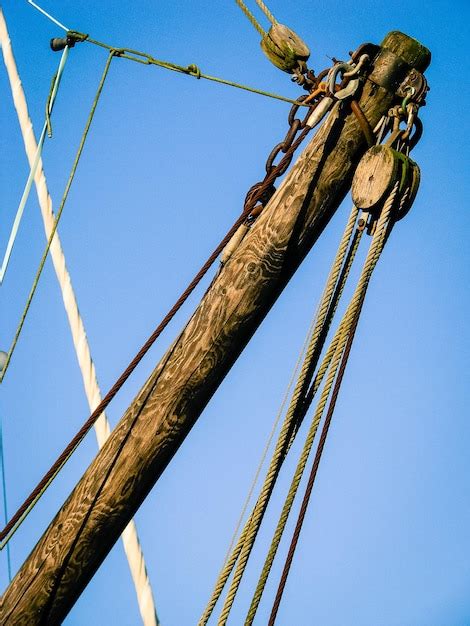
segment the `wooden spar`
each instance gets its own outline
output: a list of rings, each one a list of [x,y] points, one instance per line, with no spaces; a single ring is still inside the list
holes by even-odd
[[[222,268],[181,334],[157,366],[109,438],[37,544],[4,594],[0,611],[0,623],[11,625],[60,624],[176,452],[215,391],[285,286],[321,233],[343,199],[350,185],[355,166],[367,147],[358,122],[351,113],[339,117],[335,108],[329,118],[301,155],[276,193],[227,264]],[[411,67],[423,72],[430,61],[430,52],[417,41],[394,31],[385,38],[360,99],[360,106],[373,127],[394,101],[394,92]]]

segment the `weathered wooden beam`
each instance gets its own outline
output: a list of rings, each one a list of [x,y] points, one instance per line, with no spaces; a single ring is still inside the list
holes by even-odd
[[[337,107],[301,155],[289,174],[231,259],[221,270],[178,339],[162,359],[105,444],[31,553],[5,593],[0,610],[0,624],[11,625],[60,624],[174,455],[213,394],[301,262],[321,233],[346,194],[356,165],[366,148],[363,134],[353,114],[339,115]],[[394,90],[411,67],[423,72],[430,60],[430,52],[416,41],[395,31],[386,37],[361,95],[360,104],[373,127],[394,102]]]

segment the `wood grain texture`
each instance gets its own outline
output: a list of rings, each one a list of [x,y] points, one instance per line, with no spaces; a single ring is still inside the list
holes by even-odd
[[[339,116],[337,104],[329,118],[304,151],[268,205],[228,262],[222,268],[181,334],[150,376],[108,440],[51,523],[5,593],[0,608],[0,623],[10,625],[60,624],[152,487],[166,467],[226,374],[342,201],[350,185],[354,169],[367,147],[356,118],[349,113]],[[372,81],[366,81],[360,101],[365,114],[373,127],[392,104],[393,95]],[[391,39],[403,56],[414,41],[399,33],[394,33]],[[375,60],[373,74],[380,76],[383,52]]]
[[[385,146],[381,145],[379,146],[374,146],[367,151],[357,166],[352,182],[351,193],[353,202],[359,209],[368,210],[377,205],[380,201],[389,192],[396,181],[399,169],[399,163],[392,150]]]

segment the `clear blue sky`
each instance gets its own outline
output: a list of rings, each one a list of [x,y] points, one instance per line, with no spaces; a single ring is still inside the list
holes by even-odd
[[[468,626],[470,622],[470,532],[469,307],[468,118],[469,84],[467,74],[469,4],[463,1],[319,2],[270,0],[273,13],[310,43],[312,67],[319,70],[365,41],[379,42],[388,31],[399,29],[430,47],[434,58],[427,75],[432,88],[422,115],[426,132],[414,155],[422,170],[422,186],[411,214],[397,226],[373,279],[299,547],[279,615],[281,626]],[[262,177],[266,155],[285,133],[288,105],[157,69],[115,61],[59,228],[103,390],[108,389],[240,210],[247,188]],[[211,590],[261,451],[310,320],[350,205],[347,200],[229,375],[136,517],[160,616],[164,626],[194,625]],[[0,408],[4,431],[10,514],[14,511],[86,418],[88,410],[55,275],[49,262],[15,356],[0,392]],[[69,26],[116,45],[127,45],[182,64],[197,63],[204,71],[296,97],[299,90],[261,55],[256,34],[233,2],[189,2],[44,0],[44,6]],[[104,52],[85,44],[72,50],[53,117],[54,138],[46,144],[44,163],[53,202],[57,206],[106,56]],[[62,33],[21,0],[7,0],[2,3],[36,132],[40,129],[49,86],[59,58],[49,50],[48,40]],[[90,624],[139,625],[138,610],[121,544],[117,544],[66,620],[68,626]],[[0,290],[0,348],[8,347],[45,242],[37,199],[32,193],[6,280]],[[0,68],[1,221],[0,242],[2,250],[28,171],[3,64]],[[96,453],[96,443],[92,432],[10,544],[15,572]],[[199,291],[138,369],[108,412],[114,425],[201,296]],[[255,554],[231,623],[240,625],[274,520],[272,516]],[[264,625],[281,565],[279,560],[256,623]],[[5,553],[0,560],[1,587],[7,584]]]

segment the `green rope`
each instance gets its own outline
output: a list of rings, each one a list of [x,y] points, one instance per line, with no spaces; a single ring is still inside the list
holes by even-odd
[[[51,232],[42,256],[29,294],[19,322],[11,345],[7,355],[4,367],[0,374],[0,383],[2,382],[7,371],[20,336],[33,299],[39,283],[40,278],[46,262],[47,257],[63,211],[78,165],[86,140],[95,112],[109,69],[112,60],[117,53],[115,49],[111,49],[94,99],[91,108],[73,164],[53,225]]]
[[[68,35],[73,37],[78,41],[85,41],[97,46],[111,51],[115,51],[116,56],[145,65],[152,65],[199,79],[203,79],[239,89],[252,93],[292,104],[309,107],[309,104],[304,105],[296,100],[274,93],[266,91],[225,79],[203,73],[197,65],[193,64],[186,66],[179,65],[174,63],[158,59],[144,52],[128,48],[117,48],[105,43],[91,38],[87,35],[76,31],[69,31]]]
[[[52,134],[51,111],[51,102],[57,76],[57,74],[55,74],[51,82],[50,90],[48,96],[46,103],[45,112],[46,125],[47,129],[48,137],[52,139]]]

